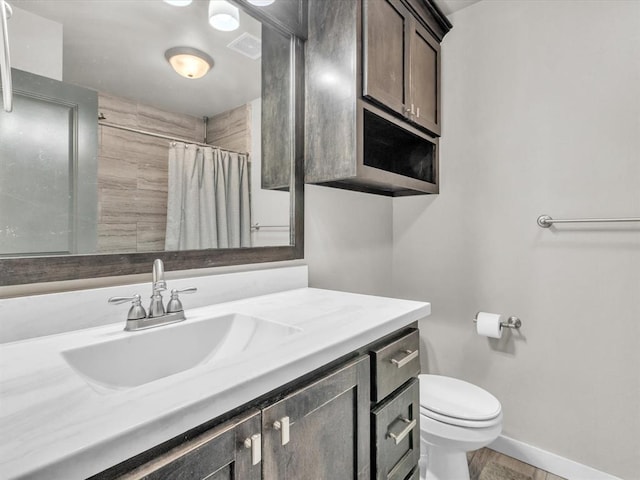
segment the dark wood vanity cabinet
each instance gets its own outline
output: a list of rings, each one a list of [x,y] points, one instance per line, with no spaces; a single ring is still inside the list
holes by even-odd
[[[452,26],[430,0],[309,0],[308,38],[306,43],[305,152],[305,182],[394,196],[430,193],[438,193],[438,137],[440,133],[440,41]]]
[[[233,418],[185,441],[172,449],[158,455],[123,475],[116,474],[118,467],[99,475],[94,478],[117,478],[125,480],[299,480],[370,479],[370,364],[368,356],[360,356],[308,382],[277,400],[264,400],[259,406],[250,408]]]
[[[419,455],[419,392],[417,376],[420,372],[419,333],[415,323],[389,335],[239,408],[234,412],[196,428],[92,477],[91,480],[121,479],[128,480],[338,480],[408,480],[416,478]]]

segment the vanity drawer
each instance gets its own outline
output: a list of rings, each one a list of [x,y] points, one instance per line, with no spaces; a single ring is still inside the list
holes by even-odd
[[[420,374],[419,344],[419,330],[414,330],[409,333],[390,343],[371,351],[373,380],[372,393],[372,400],[377,403],[383,399],[411,378]]]
[[[375,434],[374,443],[374,462],[377,480],[405,480],[411,474],[418,463],[420,455],[419,395],[419,380],[414,378],[394,395],[375,408],[372,412],[373,430]]]

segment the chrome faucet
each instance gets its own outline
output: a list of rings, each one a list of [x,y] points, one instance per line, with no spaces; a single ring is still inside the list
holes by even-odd
[[[164,265],[162,259],[156,259],[153,264],[152,275],[152,291],[151,302],[148,314],[141,305],[141,297],[137,293],[130,297],[112,297],[107,301],[112,304],[120,304],[128,301],[132,301],[132,305],[128,313],[125,330],[130,331],[139,330],[182,321],[186,319],[181,301],[179,299],[179,293],[193,293],[198,290],[194,287],[179,290],[173,289],[171,292],[171,298],[165,311],[162,294],[168,287],[164,278]]]
[[[151,303],[149,309],[148,318],[165,316],[165,310],[162,297],[162,292],[166,290],[166,282],[164,279],[164,265],[162,259],[156,259],[153,264],[152,275],[152,290]]]

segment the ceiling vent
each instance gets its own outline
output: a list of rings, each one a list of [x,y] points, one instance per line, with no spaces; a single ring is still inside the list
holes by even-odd
[[[245,32],[227,45],[227,47],[244,55],[251,59],[255,60],[261,57],[261,40],[258,38],[246,32]]]

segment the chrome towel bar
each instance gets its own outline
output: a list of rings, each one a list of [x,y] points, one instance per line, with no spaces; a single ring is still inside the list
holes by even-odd
[[[265,225],[258,223],[256,223],[251,225],[251,230],[259,231],[262,228],[277,228],[282,229],[287,228],[287,229],[291,226],[287,225]]]
[[[538,217],[537,222],[538,225],[543,228],[549,228],[552,224],[557,223],[603,223],[626,222],[640,222],[640,218],[629,217],[619,218],[595,218],[573,219],[554,219],[547,215],[542,215]]]

